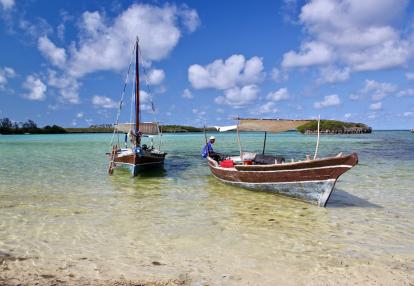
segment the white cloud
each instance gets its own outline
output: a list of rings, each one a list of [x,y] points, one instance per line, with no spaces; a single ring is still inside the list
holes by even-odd
[[[196,11],[185,7],[167,4],[161,7],[153,5],[141,4],[133,4],[119,15],[112,21],[107,20],[103,15],[98,12],[85,12],[80,23],[83,32],[78,43],[71,46],[70,51],[69,73],[75,77],[80,77],[91,72],[105,70],[113,70],[117,71],[124,68],[128,65],[133,44],[137,35],[139,35],[140,41],[140,48],[145,61],[156,61],[165,58],[177,44],[181,36],[180,23],[189,30],[192,31],[198,26],[198,16]]]
[[[66,61],[66,53],[65,49],[61,48],[59,48],[52,42],[51,42],[47,36],[43,36],[38,39],[38,48],[42,55],[46,58],[54,65],[59,67],[63,67],[65,65]]]
[[[414,96],[414,89],[412,88],[407,88],[409,89],[401,90],[398,94],[398,96]]]
[[[273,68],[271,73],[271,77],[273,81],[278,82],[287,81],[288,79],[288,73],[284,70],[282,70],[282,71],[277,68]]]
[[[197,89],[209,88],[213,88],[221,90],[232,88],[238,85],[248,85],[256,83],[262,80],[264,75],[263,70],[263,63],[261,58],[257,57],[253,57],[247,61],[243,55],[233,55],[224,61],[222,59],[218,59],[207,65],[203,66],[196,64],[190,66],[188,70],[188,78],[193,87]]]
[[[84,117],[84,113],[82,112],[80,112],[76,114],[76,117],[79,118],[83,118]]]
[[[350,94],[349,97],[350,100],[359,100],[360,99],[360,95],[356,94]]]
[[[193,96],[190,90],[189,89],[185,89],[182,94],[181,96],[184,98],[188,99],[192,99],[193,97]]]
[[[414,73],[406,73],[405,75],[408,80],[414,80]]]
[[[28,75],[23,85],[23,87],[29,91],[28,93],[23,94],[23,98],[24,97],[30,100],[43,101],[46,97],[45,93],[47,90],[47,86],[35,75]]]
[[[73,104],[77,104],[80,102],[79,95],[79,91],[80,85],[78,80],[68,75],[63,75],[59,77],[56,71],[52,70],[49,70],[48,81],[48,86],[54,87],[58,89],[60,94],[60,101]]]
[[[314,108],[316,108],[318,109],[332,106],[336,106],[341,104],[341,101],[338,95],[334,94],[326,96],[325,96],[323,101],[317,102],[314,103]]]
[[[95,95],[92,99],[92,103],[95,107],[106,108],[104,109],[118,108],[119,104],[108,97]]]
[[[249,85],[241,87],[234,87],[225,91],[223,96],[216,97],[215,100],[216,103],[222,105],[229,105],[235,108],[239,108],[248,105],[258,98],[259,88],[255,85]]]
[[[352,114],[351,113],[347,113],[343,116],[347,119],[348,119],[352,117]]]
[[[382,109],[382,102],[378,102],[376,103],[372,103],[369,107],[370,110],[378,110]]]
[[[382,82],[378,82],[374,80],[365,80],[365,85],[361,92],[365,93],[369,93],[373,94],[371,96],[373,100],[380,100],[382,99],[391,93],[395,92],[397,90],[397,86],[393,84],[389,83]]]
[[[283,100],[285,100],[289,99],[289,93],[287,88],[281,88],[273,92],[268,93],[267,97],[266,97],[267,99],[275,102]]]
[[[186,27],[189,32],[193,32],[197,29],[200,24],[200,20],[198,14],[196,10],[190,9],[187,7],[182,7],[184,8],[180,10],[178,14],[182,17],[182,21],[184,26]]]
[[[358,71],[386,69],[406,64],[413,55],[413,37],[408,33],[401,32],[393,26],[401,16],[408,4],[408,0],[368,0],[364,1],[350,0],[337,1],[333,0],[311,0],[302,7],[299,19],[307,34],[306,41],[302,43],[299,53],[290,50],[283,56],[282,66],[291,67],[298,67],[314,65],[339,63],[343,65],[347,65],[353,70]]]
[[[252,114],[257,114],[255,113],[262,114],[266,114],[279,112],[278,111],[274,102],[270,101],[260,106],[253,111],[252,110]]]
[[[284,54],[282,62],[282,66],[286,68],[299,67],[304,67],[314,65],[320,65],[330,63],[333,57],[331,49],[326,45],[322,43],[316,42],[306,42],[301,46],[299,54],[293,51],[290,51]]]
[[[8,10],[12,8],[13,8],[14,4],[15,6],[15,1],[13,0],[0,0],[0,4],[4,10]]]
[[[64,41],[65,27],[65,25],[63,24],[59,24],[57,28],[57,35],[59,39],[59,40]]]
[[[342,69],[339,69],[332,66],[328,66],[320,69],[320,76],[319,81],[323,83],[329,83],[342,82],[348,80],[350,76],[351,71],[349,67],[346,67]]]
[[[414,112],[408,111],[409,112],[405,112],[404,111],[403,116],[408,117],[413,117],[414,116]]]
[[[3,67],[5,68],[0,68],[0,89],[4,88],[6,84],[7,84],[9,79],[15,77],[16,75],[16,73],[14,69],[9,67]]]
[[[157,85],[161,84],[165,77],[165,72],[161,69],[151,69],[148,73],[148,84],[153,85]]]

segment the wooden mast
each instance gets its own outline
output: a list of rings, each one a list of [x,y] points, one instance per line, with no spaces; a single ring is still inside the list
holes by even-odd
[[[140,146],[141,137],[139,133],[140,110],[140,95],[139,74],[139,40],[137,36],[136,42],[136,46],[135,50],[136,52],[136,56],[135,75],[136,75],[135,82],[136,80],[135,89],[135,112],[136,116],[135,121],[136,144],[136,146]]]

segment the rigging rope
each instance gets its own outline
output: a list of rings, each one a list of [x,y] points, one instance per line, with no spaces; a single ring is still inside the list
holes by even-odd
[[[119,105],[119,107],[116,118],[116,122],[115,125],[118,125],[119,123],[119,119],[121,111],[125,93],[127,82],[128,84],[130,69],[132,64],[134,52],[135,52],[135,44],[131,55],[130,62],[128,68],[127,74],[125,79],[124,84],[123,90],[121,95],[121,99]],[[114,139],[116,131],[116,128],[115,127],[113,133],[110,144],[112,147]],[[119,140],[119,135],[118,137],[118,142]]]

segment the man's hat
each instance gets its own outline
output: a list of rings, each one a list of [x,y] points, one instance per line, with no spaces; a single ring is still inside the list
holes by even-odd
[[[210,139],[211,140],[215,140],[216,138],[214,136],[210,136],[209,140]]]

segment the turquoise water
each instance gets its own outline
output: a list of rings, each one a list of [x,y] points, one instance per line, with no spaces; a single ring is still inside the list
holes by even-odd
[[[6,269],[0,270],[0,277],[6,281],[15,278],[24,281],[38,281],[44,275],[51,275],[62,281],[73,281],[77,279],[117,280],[124,279],[154,281],[182,280],[194,285],[273,285],[282,281],[284,285],[319,285],[320,281],[330,284],[358,284],[409,285],[414,282],[414,135],[406,131],[384,131],[366,135],[322,136],[319,152],[320,156],[357,152],[361,163],[340,178],[327,208],[320,208],[298,201],[271,194],[243,190],[220,183],[210,175],[207,165],[199,156],[204,139],[204,134],[166,134],[163,139],[163,149],[168,152],[164,172],[149,173],[132,179],[127,171],[117,170],[114,176],[107,175],[110,134],[0,136],[0,256],[10,255]],[[268,136],[267,149],[269,153],[284,155],[287,160],[303,160],[306,154],[314,154],[315,136],[303,136],[293,132]],[[215,151],[236,154],[238,149],[234,133],[216,134]],[[243,150],[261,152],[263,134],[242,134]]]

